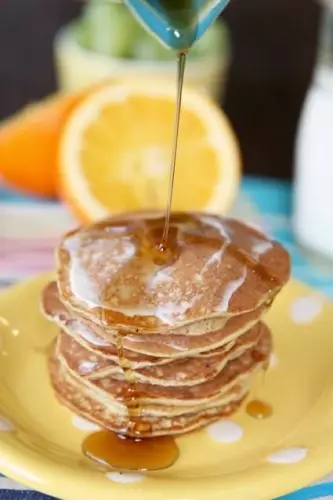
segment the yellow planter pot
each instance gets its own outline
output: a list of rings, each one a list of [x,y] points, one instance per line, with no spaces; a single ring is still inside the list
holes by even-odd
[[[148,61],[114,58],[88,50],[78,44],[69,25],[59,31],[55,38],[54,45],[55,60],[58,82],[61,90],[72,91],[98,82],[106,78],[138,77],[145,76],[153,79],[160,78],[170,78],[175,79],[176,67],[172,61]],[[206,58],[189,61],[186,70],[186,82],[194,86],[204,88],[213,98],[218,98],[222,95],[228,64],[228,58],[223,52],[219,58]]]

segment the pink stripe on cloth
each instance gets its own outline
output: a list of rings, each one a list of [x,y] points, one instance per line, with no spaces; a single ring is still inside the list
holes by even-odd
[[[30,236],[22,237],[1,237],[0,233],[0,241],[8,247],[13,246],[11,247],[16,247],[19,245],[27,245],[31,247],[41,248],[46,247],[54,246],[58,244],[60,238],[50,238],[46,237],[42,238],[28,237]]]
[[[52,270],[55,266],[54,251],[62,235],[77,224],[70,216],[66,209],[59,204],[45,205],[30,203],[0,203],[0,287],[7,286],[7,284],[44,271]]]
[[[18,270],[29,270],[29,269],[38,271],[48,269],[53,266],[54,260],[54,249],[58,241],[53,239],[49,240],[45,239],[37,241],[33,239],[12,238],[10,239],[0,237],[0,278],[2,273],[8,273],[11,269],[15,270],[15,275]]]

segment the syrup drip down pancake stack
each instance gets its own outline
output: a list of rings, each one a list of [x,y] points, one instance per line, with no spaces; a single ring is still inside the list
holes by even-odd
[[[282,247],[259,232],[235,220],[206,214],[172,213],[166,249],[160,247],[165,218],[158,214],[149,212],[115,217],[83,227],[65,235],[57,251],[57,281],[49,284],[43,294],[44,314],[60,327],[49,362],[52,385],[60,402],[77,414],[94,422],[104,429],[132,437],[151,437],[183,434],[206,425],[237,410],[248,393],[255,374],[266,367],[272,347],[271,333],[262,318],[289,277],[290,265],[288,254]]]

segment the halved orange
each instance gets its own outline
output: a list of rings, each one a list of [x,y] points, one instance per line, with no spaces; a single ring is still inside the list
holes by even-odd
[[[75,108],[65,127],[60,148],[60,171],[62,196],[82,220],[91,220],[117,212],[141,209],[162,209],[166,207],[174,127],[175,105],[175,86],[169,83],[134,80],[108,85],[92,93]],[[198,91],[184,88],[173,200],[173,210],[202,210],[223,213],[228,210],[235,197],[240,177],[240,161],[238,145],[231,127],[223,112],[206,96]]]

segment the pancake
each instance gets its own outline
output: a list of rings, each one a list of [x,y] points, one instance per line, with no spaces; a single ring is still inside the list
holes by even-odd
[[[272,335],[262,319],[278,293],[290,277],[290,263],[288,254],[279,244],[241,222],[208,214],[188,213],[172,213],[167,246],[161,247],[164,219],[159,213],[143,212],[133,215],[121,215],[87,225],[65,235],[57,250],[57,280],[46,287],[42,297],[42,309],[45,316],[59,326],[59,331],[49,361],[49,371],[54,391],[61,404],[105,429],[133,437],[151,437],[183,434],[204,426],[236,411],[250,390],[255,375],[267,366],[272,347]]]
[[[140,417],[143,423],[146,418],[154,417],[165,418],[177,415],[199,412],[222,406],[233,401],[234,393],[238,396],[241,391],[243,397],[248,390],[250,382],[249,378],[266,364],[271,350],[271,338],[268,328],[263,326],[263,332],[257,345],[248,349],[235,359],[231,358],[219,374],[206,382],[190,386],[168,387],[146,383],[135,382],[135,401],[129,402],[140,408]],[[113,415],[113,420],[121,418],[125,419],[128,414],[129,403],[126,399],[127,390],[134,385],[125,380],[116,380],[109,376],[94,380],[83,378],[69,368],[56,348],[51,361],[51,372],[52,382],[56,392],[65,405],[68,399],[70,406],[77,405],[78,409],[89,404],[90,415],[96,414],[92,420],[97,421],[100,414],[105,412]]]
[[[224,369],[213,378],[200,384],[194,384],[187,386],[175,387],[158,385],[147,383],[135,383],[135,389],[138,394],[143,394],[145,399],[152,400],[159,398],[171,399],[175,401],[181,399],[183,404],[187,401],[202,399],[206,401],[210,398],[216,397],[224,386],[237,374],[246,370],[254,364],[253,355],[260,357],[260,352],[263,351],[262,358],[266,359],[270,351],[270,343],[266,337],[270,338],[269,330],[266,326],[266,335],[261,336],[258,344],[252,349],[247,350],[243,355],[234,360],[228,362]],[[126,391],[129,383],[124,379],[113,379],[112,376],[104,376],[100,379],[94,379],[88,382],[101,389],[116,398]],[[135,399],[140,403],[140,397]]]
[[[128,334],[123,336],[122,343],[126,358],[134,360],[132,352],[148,356],[165,357],[183,357],[196,354],[205,355],[206,351],[218,353],[220,348],[232,341],[254,326],[267,310],[267,306],[263,305],[256,310],[236,316],[225,319],[223,327],[217,330],[202,334],[190,335],[178,335],[169,333],[155,334]],[[117,356],[116,344],[119,333],[115,329],[112,334],[104,332],[103,328],[86,319],[80,319],[72,313],[61,303],[56,286],[52,283],[46,287],[43,296],[43,302],[42,306],[45,314],[59,325],[62,329],[81,342],[86,342],[87,348],[103,353],[108,354],[113,358]]]
[[[139,405],[140,416],[131,417],[129,428],[128,407],[124,402],[124,389],[128,382],[121,383],[104,378],[100,381],[87,380],[76,375],[58,358],[56,352],[50,361],[50,369],[52,384],[60,401],[78,414],[86,417],[108,430],[125,432],[129,436],[136,435],[136,424],[145,430],[143,436],[171,435],[190,431],[212,422],[221,416],[236,410],[248,391],[251,377],[266,364],[270,351],[270,336],[267,328],[266,332],[257,347],[248,350],[238,358],[230,361],[220,374],[211,381],[191,387],[174,388],[135,383],[135,390],[137,394],[135,405]]]
[[[238,221],[206,214],[184,213],[172,213],[169,234],[169,251],[164,253],[157,250],[162,235],[164,220],[159,214],[143,213],[132,217],[118,216],[80,228],[67,234],[63,239],[57,251],[59,293],[62,302],[81,317],[87,318],[104,329],[121,329],[132,333],[167,330],[199,320],[204,321],[210,331],[209,320],[251,311],[272,300],[289,278],[290,264],[288,253],[278,244],[254,229]]]
[[[178,386],[191,385],[209,380],[217,375],[225,366],[230,359],[235,359],[248,349],[257,345],[261,336],[265,334],[266,326],[259,322],[257,325],[245,333],[234,342],[230,342],[210,357],[195,356],[182,358],[157,360],[153,358],[144,362],[132,361],[126,357],[130,364],[131,370],[136,381],[172,386]],[[111,376],[116,379],[123,379],[124,375],[117,356],[112,359],[100,355],[97,351],[93,352],[62,330],[58,338],[58,353],[71,370],[86,378],[93,379],[104,378]]]
[[[132,423],[131,427],[128,426],[128,419],[126,416],[122,417],[110,411],[106,405],[97,404],[93,397],[86,394],[80,397],[80,392],[63,377],[61,377],[55,361],[52,357],[49,362],[51,379],[56,395],[60,403],[64,405],[76,414],[93,422],[103,429],[120,434],[125,434],[130,437],[137,437],[146,438],[170,435],[173,436],[190,432],[205,426],[235,412],[246,397],[246,391],[243,395],[241,390],[237,391],[233,400],[223,406],[203,411],[199,413],[193,413],[178,415],[171,418],[167,416],[145,418],[141,417],[132,417],[131,421]]]

